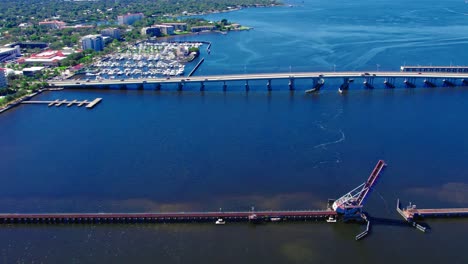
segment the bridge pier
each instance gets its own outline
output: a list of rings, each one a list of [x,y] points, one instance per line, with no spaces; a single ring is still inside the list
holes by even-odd
[[[449,79],[443,79],[443,86],[446,87],[452,87],[456,86],[456,79],[452,78],[447,78]]]
[[[340,92],[338,93],[343,93],[343,92],[348,90],[349,88],[350,83],[354,82],[354,80],[347,77],[346,77],[344,78],[343,79],[343,84],[339,87],[338,91]]]
[[[385,78],[384,83],[384,85],[388,88],[395,88],[395,78],[393,77],[389,78]]]
[[[372,77],[365,77],[365,79],[363,83],[365,87],[369,89],[373,89],[374,87],[373,82],[374,84],[374,78]]]
[[[325,83],[324,79],[318,78],[313,78],[312,81],[313,81],[313,85],[312,89],[307,90],[304,92],[309,93],[318,92],[324,84]]]
[[[271,84],[271,80],[270,78],[267,82],[267,89],[268,91],[272,91]]]
[[[250,89],[249,84],[247,79],[245,82],[245,89],[247,93]]]
[[[157,83],[155,87],[155,90],[160,91],[161,89],[161,84],[159,83]]]
[[[288,87],[289,85],[289,90],[293,91],[294,89],[294,80],[295,79],[291,78],[289,80]]]
[[[461,83],[462,83],[463,86],[468,86],[468,79],[462,79]]]
[[[182,91],[183,89],[183,84],[184,83],[180,82],[178,84],[178,91]]]
[[[121,84],[119,87],[120,90],[127,90],[127,88],[128,88],[126,84]]]
[[[414,88],[417,86],[413,83],[415,83],[415,78],[405,78],[404,82],[407,89],[408,88]]]
[[[144,84],[142,83],[138,84],[137,85],[137,90],[144,90]]]
[[[223,91],[226,91],[227,90],[227,86],[226,81],[223,81]]]
[[[423,81],[426,87],[430,87],[433,88],[437,86],[436,83],[436,79],[434,78],[425,78],[427,79],[423,79],[425,80]]]
[[[205,89],[205,87],[204,82],[201,82],[200,85],[200,91],[204,91]]]

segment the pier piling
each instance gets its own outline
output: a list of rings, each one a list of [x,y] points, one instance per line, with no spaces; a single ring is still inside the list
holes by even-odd
[[[293,91],[294,89],[294,80],[295,79],[291,78],[290,77],[288,85],[289,89],[289,90]]]
[[[415,78],[405,78],[404,83],[407,88],[414,88],[416,87],[415,82]]]
[[[224,92],[225,91],[227,90],[227,86],[226,81],[223,81],[223,88],[222,86]]]
[[[395,78],[385,78],[384,83],[385,87],[390,88],[395,88]]]

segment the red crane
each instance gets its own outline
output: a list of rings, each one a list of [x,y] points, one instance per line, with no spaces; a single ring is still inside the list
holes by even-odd
[[[372,172],[369,177],[367,181],[357,187],[348,193],[344,195],[335,201],[332,206],[333,210],[340,214],[343,214],[345,218],[354,217],[361,217],[362,208],[370,192],[374,186],[383,169],[386,165],[385,160],[379,160],[377,164]]]

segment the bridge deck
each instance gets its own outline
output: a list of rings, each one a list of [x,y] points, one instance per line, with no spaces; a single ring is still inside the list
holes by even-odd
[[[410,72],[390,71],[382,72],[305,72],[283,73],[269,73],[247,74],[218,75],[202,76],[159,78],[151,78],[114,80],[110,79],[84,81],[80,80],[54,81],[49,82],[49,86],[62,87],[88,87],[112,85],[143,84],[169,84],[209,82],[242,81],[290,79],[332,78],[445,78],[468,79],[468,72],[459,73],[451,72]]]

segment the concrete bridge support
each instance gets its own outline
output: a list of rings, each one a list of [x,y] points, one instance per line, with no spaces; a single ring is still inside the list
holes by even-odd
[[[384,85],[388,88],[395,88],[395,78],[391,77],[393,78],[385,78],[384,83]]]
[[[468,86],[468,79],[462,79],[462,85],[464,86]]]
[[[374,84],[374,78],[372,77],[365,77],[365,79],[363,83],[365,87],[369,89],[373,89],[374,87],[373,82]]]
[[[137,85],[137,90],[144,90],[144,84],[142,83],[138,84]]]
[[[121,84],[120,86],[119,84],[119,89],[122,90],[127,90],[127,88],[128,88],[126,84]]]
[[[178,84],[178,89],[176,90],[181,91],[183,90],[183,84],[184,83],[180,82]]]
[[[295,79],[291,78],[289,80],[288,87],[289,85],[289,90],[293,91],[294,89],[294,80]]]
[[[344,78],[343,79],[343,84],[339,87],[338,91],[341,93],[342,93],[348,90],[349,88],[350,83],[354,82],[354,80],[347,77],[346,77]]]
[[[312,89],[306,90],[305,93],[311,93],[318,92],[324,84],[325,82],[325,80],[320,78],[313,78],[312,81],[313,81],[313,85]]]
[[[267,89],[268,91],[272,91],[271,84],[271,79],[267,81]]]
[[[452,87],[456,86],[456,79],[450,78],[446,79],[443,79],[443,86],[446,87]]]
[[[427,79],[423,79],[425,80],[423,81],[426,87],[428,87],[433,88],[437,86],[436,81],[436,79],[434,78],[425,78]]]
[[[227,91],[227,86],[226,81],[223,81],[223,91]]]
[[[158,82],[155,86],[155,90],[160,91],[161,89],[161,84],[159,83]]]
[[[247,93],[250,89],[249,84],[247,79],[245,82],[245,89]]]
[[[416,87],[415,82],[415,78],[405,78],[404,83],[407,88],[414,88]]]
[[[200,85],[200,91],[204,91],[205,89],[205,87],[204,82],[201,82]]]

